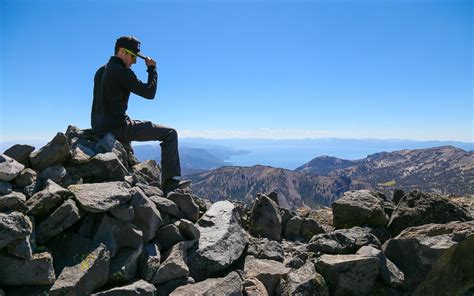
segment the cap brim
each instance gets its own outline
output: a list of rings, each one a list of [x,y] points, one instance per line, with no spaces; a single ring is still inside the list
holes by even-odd
[[[146,56],[142,55],[144,54],[138,53],[137,52],[137,56],[143,59],[146,59]]]

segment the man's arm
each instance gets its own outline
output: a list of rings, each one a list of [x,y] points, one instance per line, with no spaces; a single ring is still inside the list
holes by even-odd
[[[124,69],[124,74],[119,76],[120,81],[124,88],[133,93],[143,97],[147,99],[153,99],[156,93],[157,85],[157,79],[158,77],[156,69],[156,64],[150,64],[147,69],[148,75],[148,79],[147,83],[144,83],[138,79],[134,73],[131,69]]]

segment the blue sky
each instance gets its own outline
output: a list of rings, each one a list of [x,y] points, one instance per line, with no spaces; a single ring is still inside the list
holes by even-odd
[[[116,38],[122,35],[133,35],[142,41],[141,52],[157,59],[160,84],[154,101],[150,101],[131,95],[128,113],[130,117],[175,127],[182,137],[239,138],[309,138],[330,137],[353,138],[387,138],[474,141],[473,76],[473,1],[221,1],[41,1],[1,0],[1,141],[25,141],[33,139],[51,139],[57,131],[65,131],[68,124],[89,128],[94,73],[111,56]],[[132,68],[140,79],[146,79],[145,64],[140,61]]]

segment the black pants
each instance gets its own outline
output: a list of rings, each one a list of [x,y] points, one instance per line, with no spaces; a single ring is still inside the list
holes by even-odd
[[[177,176],[181,176],[180,162],[178,150],[178,136],[175,129],[155,124],[149,121],[127,120],[127,125],[124,127],[111,131],[111,132],[118,141],[129,144],[132,141],[149,141],[156,140],[160,141],[161,151],[161,157],[162,179],[163,181]]]

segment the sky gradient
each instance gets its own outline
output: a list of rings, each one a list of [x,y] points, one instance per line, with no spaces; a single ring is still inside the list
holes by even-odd
[[[89,129],[94,73],[112,56],[115,39],[122,35],[134,35],[141,41],[141,51],[157,60],[159,83],[155,100],[149,101],[131,94],[128,113],[131,118],[151,121],[176,128],[182,137],[239,138],[397,138],[401,139],[474,141],[473,72],[473,1],[220,1],[43,1],[1,0],[1,100],[0,141],[25,141],[29,139],[50,139],[59,131],[65,131],[69,124]],[[140,60],[132,68],[140,79],[146,79],[145,63]]]

